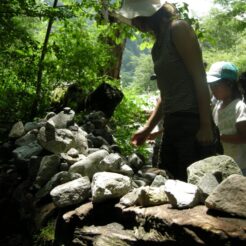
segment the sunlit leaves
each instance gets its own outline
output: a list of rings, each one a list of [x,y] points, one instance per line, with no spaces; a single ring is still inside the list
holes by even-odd
[[[113,117],[110,123],[113,124],[113,128],[115,128],[114,135],[117,143],[121,148],[124,155],[130,154],[134,151],[133,147],[130,143],[130,139],[133,133],[142,126],[146,120],[149,116],[149,112],[146,112],[146,108],[153,108],[153,104],[150,102],[149,97],[151,94],[147,95],[147,97],[138,96],[131,90],[123,90],[124,96],[122,103],[117,107]],[[147,155],[146,144],[141,147],[134,150],[137,151],[143,154]]]
[[[226,60],[230,61],[234,63],[239,67],[240,71],[246,71],[246,58],[245,54],[246,44],[245,42],[246,38],[246,23],[245,19],[246,7],[246,2],[243,0],[216,0],[216,3],[220,4],[219,8],[214,8],[210,13],[209,17],[206,18],[203,23],[203,26],[206,30],[206,38],[207,42],[203,44],[204,48],[204,56],[206,61],[210,64],[219,60]],[[242,16],[243,12],[245,14]]]
[[[51,45],[50,47],[50,51],[47,57],[47,66],[49,81],[56,80],[58,75],[61,84],[62,81],[75,81],[83,84],[84,87],[93,87],[98,83],[96,77],[102,75],[103,70],[110,65],[111,60],[109,47],[102,42],[101,34],[104,30],[103,28],[99,31],[93,23],[88,24],[85,18],[77,16],[77,18],[65,21],[55,26],[56,32],[53,33],[50,40]],[[87,83],[92,80],[94,84]],[[56,67],[52,67],[52,64],[56,64]]]

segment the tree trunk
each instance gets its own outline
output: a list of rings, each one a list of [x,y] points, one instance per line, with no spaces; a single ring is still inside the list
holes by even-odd
[[[41,96],[42,83],[43,67],[43,62],[47,51],[47,47],[50,34],[52,26],[54,19],[52,16],[49,20],[48,24],[45,38],[38,66],[37,80],[36,87],[36,95],[34,99],[31,113],[31,117],[33,117],[37,115],[39,105]],[[56,8],[58,1],[59,0],[54,0],[53,7],[54,8]]]
[[[123,53],[125,48],[126,40],[124,40],[121,44],[117,45],[114,41],[110,40],[107,40],[108,44],[112,47],[112,53],[115,60],[111,67],[106,71],[105,70],[105,74],[115,79],[120,79],[120,73],[122,62]]]
[[[104,74],[107,75],[112,78],[116,79],[120,79],[120,71],[122,62],[122,58],[126,42],[126,39],[121,42],[123,43],[119,44],[117,44],[110,38],[108,38],[104,41],[108,44],[109,44],[112,50],[112,56],[115,59],[112,65],[108,70],[104,71]],[[110,17],[110,14],[108,10],[108,0],[101,0],[102,8],[102,17],[105,21],[109,21]],[[119,36],[120,34],[120,30],[119,29],[115,36]]]

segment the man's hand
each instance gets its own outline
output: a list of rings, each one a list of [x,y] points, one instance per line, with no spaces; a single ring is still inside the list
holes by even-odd
[[[143,128],[139,129],[132,137],[131,140],[131,144],[133,144],[135,146],[139,146],[143,144],[144,144],[144,142],[148,139],[150,132],[151,131],[147,128]]]
[[[214,137],[212,129],[210,126],[206,126],[208,127],[200,127],[200,128],[196,136],[198,142],[202,145],[208,145],[212,143],[214,139]]]

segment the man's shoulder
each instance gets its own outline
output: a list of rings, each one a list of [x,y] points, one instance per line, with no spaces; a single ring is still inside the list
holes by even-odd
[[[178,30],[183,29],[181,30],[185,29],[189,29],[192,27],[184,20],[180,19],[176,19],[171,22],[171,26],[172,30]]]
[[[174,39],[181,40],[185,40],[187,36],[188,37],[191,37],[189,36],[194,35],[194,31],[192,27],[184,20],[173,20],[171,24],[171,28],[172,36]]]

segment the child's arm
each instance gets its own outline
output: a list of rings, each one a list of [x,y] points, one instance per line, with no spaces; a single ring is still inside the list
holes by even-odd
[[[237,133],[232,135],[228,135],[222,134],[220,137],[220,139],[222,142],[236,144],[242,144],[246,143],[246,121],[240,121],[242,122],[237,122],[236,125]]]

